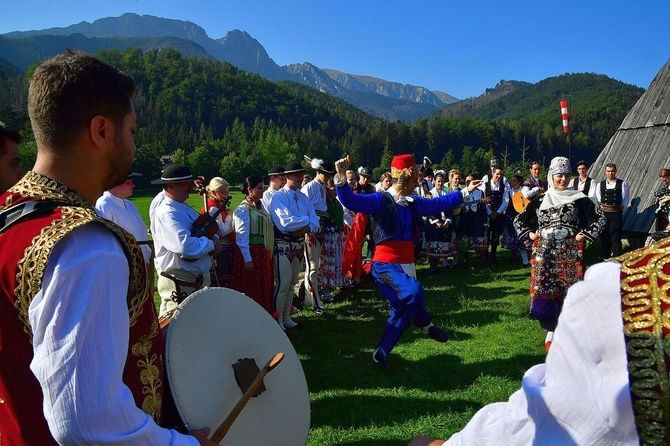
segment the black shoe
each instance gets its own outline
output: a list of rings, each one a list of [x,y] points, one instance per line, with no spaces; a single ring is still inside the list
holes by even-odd
[[[440,328],[434,325],[433,325],[428,328],[427,332],[430,337],[434,340],[438,342],[446,342],[447,340],[447,334]]]
[[[386,361],[386,357],[382,355],[380,351],[377,348],[373,353],[372,358],[373,360],[381,370],[385,371],[389,369],[389,367]]]

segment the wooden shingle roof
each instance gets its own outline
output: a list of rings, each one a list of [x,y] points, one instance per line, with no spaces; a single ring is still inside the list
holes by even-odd
[[[625,232],[646,233],[654,231],[654,213],[656,209],[654,202],[653,192],[661,186],[658,177],[659,169],[670,168],[670,59],[658,73],[646,91],[627,115],[618,129],[589,170],[589,175],[599,182],[605,179],[604,173],[606,164],[614,162],[617,166],[617,177],[628,181],[630,185],[630,204],[624,213],[623,229]]]

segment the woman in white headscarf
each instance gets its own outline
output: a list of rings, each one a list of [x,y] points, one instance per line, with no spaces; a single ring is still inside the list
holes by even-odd
[[[586,241],[594,242],[605,227],[605,216],[583,192],[567,188],[571,173],[570,161],[564,157],[555,157],[551,162],[547,177],[549,188],[543,197],[531,201],[523,212],[515,218],[514,225],[520,237],[528,236],[533,242],[531,265],[530,293],[531,297],[530,313],[533,318],[538,319],[543,329],[548,332],[545,347],[549,348],[568,288],[573,284],[583,279],[584,271],[583,252]]]

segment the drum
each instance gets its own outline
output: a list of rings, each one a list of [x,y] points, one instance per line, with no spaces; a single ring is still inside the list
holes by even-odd
[[[277,323],[262,307],[244,294],[225,288],[207,288],[193,293],[180,304],[167,328],[165,357],[167,377],[178,412],[188,430],[209,426],[213,433],[228,415],[243,395],[243,385],[237,385],[241,377],[236,376],[234,366],[240,362],[254,362],[260,370],[278,352],[284,352],[284,360],[265,376],[260,394],[248,402],[220,444],[225,445],[260,444],[295,446],[306,444],[310,423],[309,395],[306,380],[299,360],[291,343]]]

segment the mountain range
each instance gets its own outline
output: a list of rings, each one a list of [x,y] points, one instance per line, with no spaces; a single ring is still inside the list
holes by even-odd
[[[258,74],[271,81],[293,81],[305,84],[324,92],[343,99],[372,114],[390,120],[410,120],[429,115],[442,106],[456,102],[458,99],[444,92],[430,90],[424,87],[392,82],[378,78],[347,73],[332,69],[322,69],[308,62],[283,66],[276,64],[261,44],[246,32],[238,30],[229,31],[224,38],[213,39],[208,36],[204,29],[192,22],[131,13],[117,17],[102,18],[91,23],[83,22],[69,26],[29,31],[16,31],[0,35],[0,56],[22,71],[32,64],[61,52],[67,48],[77,48],[93,53],[103,49],[136,47],[143,50],[169,48],[177,49],[184,56],[210,57],[227,62],[245,71]]]

